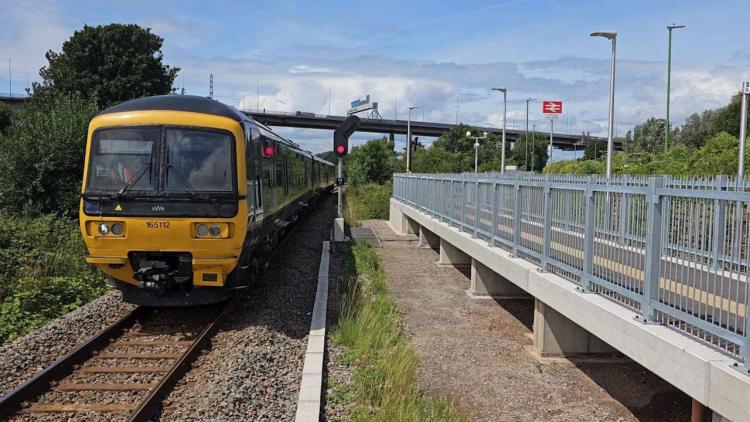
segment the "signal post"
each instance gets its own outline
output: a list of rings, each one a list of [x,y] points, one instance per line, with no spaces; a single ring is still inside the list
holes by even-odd
[[[358,128],[360,121],[359,116],[351,115],[334,130],[334,141],[333,150],[338,157],[338,172],[336,181],[336,185],[338,189],[337,217],[334,223],[334,241],[345,241],[343,210],[343,187],[344,183],[343,166],[343,161],[345,156],[348,152],[348,142],[349,138]]]

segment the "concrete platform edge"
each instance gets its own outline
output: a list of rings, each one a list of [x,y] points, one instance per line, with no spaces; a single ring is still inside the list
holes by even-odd
[[[328,294],[328,279],[330,256],[330,241],[324,241],[322,251],[317,283],[317,288],[313,312],[311,316],[310,332],[308,338],[308,342],[304,360],[302,375],[300,383],[300,389],[295,418],[295,422],[316,422],[320,420],[324,356],[325,349],[326,321]]]

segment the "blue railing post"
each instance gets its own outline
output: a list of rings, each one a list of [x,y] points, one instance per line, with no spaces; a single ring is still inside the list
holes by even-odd
[[[453,226],[454,225],[455,217],[454,213],[455,205],[453,201],[454,191],[454,180],[450,178],[450,196],[449,194],[450,201],[448,204],[450,212],[449,213],[449,218],[450,218],[448,222],[449,226]]]
[[[549,175],[547,175],[543,190],[544,201],[543,210],[543,222],[544,226],[543,233],[543,251],[541,263],[541,270],[546,272],[549,268],[551,236],[551,213],[552,207],[551,184],[549,181]]]
[[[650,178],[646,200],[647,212],[647,218],[644,271],[643,289],[643,293],[641,305],[641,312],[645,322],[656,322],[656,312],[651,303],[658,300],[659,296],[659,277],[661,260],[662,238],[662,215],[666,200],[659,197],[658,190],[664,186],[664,182],[663,178]]]
[[[497,181],[493,181],[493,189],[492,196],[493,200],[492,209],[492,224],[490,244],[492,246],[496,246],[497,219],[498,213],[498,185]]]
[[[715,199],[713,205],[713,215],[712,252],[711,265],[714,269],[718,268],[725,252],[724,248],[725,244],[726,218],[726,202],[719,199]],[[726,188],[727,182],[727,176],[717,176],[715,180],[716,188],[717,191],[722,191]]]
[[[479,190],[480,182],[477,180],[475,183],[475,211],[474,228],[474,232],[473,237],[478,239],[478,234],[480,219],[480,205]]]
[[[594,250],[595,224],[594,178],[593,176],[589,176],[587,182],[586,189],[584,193],[585,209],[584,232],[584,245],[583,268],[580,282],[582,290],[587,292],[592,290],[591,278],[593,274]]]
[[[465,226],[466,204],[466,199],[468,194],[466,188],[466,180],[462,180],[460,189],[461,193],[461,200],[460,211],[461,215],[460,224],[460,231],[463,232]]]
[[[512,252],[515,257],[518,253],[518,246],[520,246],[521,240],[521,210],[520,187],[520,183],[517,178],[514,182],[514,207],[513,228],[514,226]]]
[[[619,214],[619,242],[624,245],[627,232],[627,226],[628,218],[627,220],[628,202],[629,198],[628,194],[624,193],[620,193]],[[627,187],[628,180],[628,176],[622,176],[622,186]]]

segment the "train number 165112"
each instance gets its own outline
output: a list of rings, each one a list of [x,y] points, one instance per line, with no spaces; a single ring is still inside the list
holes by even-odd
[[[146,221],[146,227],[149,229],[169,229],[170,227],[170,222],[166,221]]]

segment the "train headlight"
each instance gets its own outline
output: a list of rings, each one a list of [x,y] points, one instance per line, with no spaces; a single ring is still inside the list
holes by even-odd
[[[231,237],[231,232],[230,228],[231,224],[227,223],[213,223],[208,222],[204,223],[195,223],[194,228],[194,237],[201,239],[226,239]]]
[[[105,236],[110,233],[110,228],[106,223],[102,223],[98,225],[98,230],[101,235]]]
[[[111,233],[116,236],[120,236],[122,235],[124,231],[124,227],[122,223],[116,222],[118,223],[113,223],[111,226]]]

